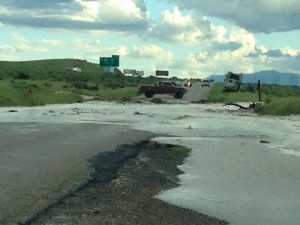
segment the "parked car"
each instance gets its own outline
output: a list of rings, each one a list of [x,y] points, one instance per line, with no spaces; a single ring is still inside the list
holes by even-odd
[[[202,88],[204,86],[208,86],[209,88],[210,84],[210,81],[206,79],[205,79],[203,80],[202,81]]]

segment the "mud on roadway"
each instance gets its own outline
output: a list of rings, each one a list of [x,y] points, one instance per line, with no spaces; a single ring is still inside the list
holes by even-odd
[[[141,225],[145,224],[178,225],[192,224],[213,225],[229,224],[225,221],[222,221],[215,218],[200,214],[191,210],[171,205],[160,200],[154,197],[161,191],[178,186],[178,181],[177,177],[181,172],[176,166],[181,164],[189,152],[179,152],[183,150],[176,151],[176,146],[165,144],[161,144],[151,141],[146,140],[133,145],[118,145],[115,152],[101,153],[90,160],[91,166],[93,170],[92,178],[88,184],[67,196],[59,202],[42,212],[25,225],[57,224],[66,225],[76,224],[87,225],[99,224],[112,225]]]

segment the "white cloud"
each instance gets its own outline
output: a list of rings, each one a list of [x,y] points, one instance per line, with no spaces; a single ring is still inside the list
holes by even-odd
[[[83,7],[82,11],[83,12],[78,15],[73,16],[74,19],[77,19],[85,21],[96,21],[99,15],[100,7],[100,2],[98,1],[88,1],[76,0],[76,2],[77,2]]]
[[[41,45],[52,47],[59,47],[64,45],[67,44],[63,41],[56,40],[52,39],[41,39],[38,43]]]
[[[189,65],[190,74],[198,75],[202,78],[208,76],[212,74],[224,74],[228,71],[247,73],[250,73],[254,71],[253,64],[252,66],[251,60],[238,55],[227,52],[218,52],[210,54],[206,52],[201,52],[196,54],[188,54],[186,57],[186,65]]]
[[[100,41],[96,40],[97,41],[90,41],[78,39],[74,39],[69,42],[69,46],[73,47],[71,48],[75,48],[82,49],[88,51],[92,49],[95,49],[95,47],[100,45]]]
[[[267,51],[259,51],[259,48],[257,53],[259,60],[260,58],[260,62],[257,62],[265,65],[272,69],[285,72],[289,72],[298,73],[300,74],[300,50],[298,49],[292,49],[289,47],[283,47],[285,48],[271,49],[267,49]],[[265,47],[264,50],[266,49]]]
[[[169,2],[173,2],[182,9],[192,10],[196,13],[192,15],[196,17],[200,16],[217,17],[234,23],[239,26],[251,31],[256,32],[270,33],[279,31],[300,30],[300,0],[248,0],[238,1],[202,0],[168,0]]]
[[[107,1],[100,1],[99,14],[101,16],[101,20],[105,21],[106,22],[114,24],[119,23],[130,23],[138,21],[142,21],[146,19],[147,18],[147,14],[140,9],[135,3],[134,1],[130,0],[109,0]]]
[[[191,14],[183,15],[177,7],[175,7],[173,12],[165,11],[158,22],[150,30],[148,34],[149,35],[159,40],[187,45],[196,45],[202,49],[211,48],[211,51],[236,51],[236,54],[247,54],[255,49],[255,38],[253,34],[243,29],[235,27],[230,32],[223,26],[214,24],[206,18],[195,20]]]
[[[5,24],[21,26],[56,29],[81,30],[99,30],[122,31],[127,31],[146,30],[148,26],[148,13],[140,2],[136,0],[83,0],[67,0],[53,1],[49,2],[45,1],[27,0],[20,3],[15,0],[0,2],[0,21]]]
[[[15,48],[13,46],[7,45],[0,45],[0,49],[1,53],[10,53],[15,51]]]
[[[249,53],[254,50],[256,46],[256,42],[255,38],[253,34],[243,29],[239,29],[235,28],[231,33],[229,36],[229,41],[239,43],[241,44],[241,48],[239,48],[238,53],[244,55],[248,54]]]
[[[183,15],[176,6],[172,12],[167,10],[163,12],[159,21],[154,25],[149,30],[150,35],[160,40],[167,41],[190,44],[194,44],[199,42],[199,39],[202,39],[206,34],[207,36],[207,31],[205,26],[198,26],[197,22],[189,15]],[[206,20],[202,20],[203,25],[205,21]]]
[[[131,51],[130,54],[130,56],[136,57],[140,58],[138,57],[153,59],[161,59],[165,61],[168,61],[172,59],[173,58],[173,54],[169,51],[167,51],[160,47],[156,45],[145,45],[143,46],[134,46]]]
[[[37,53],[47,53],[49,50],[46,48],[34,47],[26,44],[22,44],[15,47],[16,52],[22,52]]]
[[[184,62],[180,62],[180,60],[174,61],[171,67],[179,72],[176,73],[186,76],[184,77],[195,76],[203,78],[212,74],[224,74],[228,71],[231,71],[239,73],[251,73],[259,69],[267,68],[267,66],[271,64],[264,65],[263,63],[269,63],[264,60],[270,58],[266,56],[262,57],[247,57],[252,53],[257,51],[256,42],[254,35],[244,29],[235,27],[230,31],[226,30],[224,26],[217,26],[211,25],[211,38],[203,41],[199,41],[199,46],[198,51],[187,53]],[[261,49],[265,49],[262,46]]]
[[[97,51],[98,55],[98,56],[107,57],[111,57],[113,55],[118,55],[123,56],[128,55],[128,48],[125,46],[113,46],[115,47],[102,48]]]
[[[21,34],[14,33],[13,35],[12,33],[12,38],[16,41],[20,43],[27,44],[29,43],[29,40],[25,38],[26,37],[19,35]]]
[[[47,53],[49,50],[46,48],[35,47],[25,44],[19,44],[17,45],[0,45],[0,49],[1,53],[15,54],[20,53]],[[14,58],[13,56],[10,57]]]
[[[300,54],[300,50],[289,48],[291,47],[283,47],[285,48],[280,48],[281,52],[285,55],[293,57],[299,56]]]

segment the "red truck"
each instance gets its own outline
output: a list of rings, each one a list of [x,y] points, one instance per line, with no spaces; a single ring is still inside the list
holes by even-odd
[[[172,81],[158,81],[152,86],[140,86],[138,90],[138,93],[144,93],[147,98],[151,98],[156,94],[168,94],[172,95],[176,98],[180,99],[184,96],[183,95],[189,90],[180,84],[180,83]]]

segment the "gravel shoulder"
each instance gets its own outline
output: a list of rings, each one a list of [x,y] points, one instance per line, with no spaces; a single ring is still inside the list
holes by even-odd
[[[134,145],[119,145],[114,153],[102,153],[91,159],[91,165],[94,169],[92,176],[92,180],[85,186],[66,197],[39,215],[33,220],[25,225],[56,224],[82,224],[86,225],[97,224],[115,225],[156,224],[168,225],[193,224],[219,225],[228,223],[196,212],[171,205],[155,198],[155,195],[164,190],[178,186],[178,182],[177,175],[182,172],[176,166],[182,163],[186,155],[182,150],[177,151],[175,146],[167,144],[159,144],[155,142],[144,141]]]

